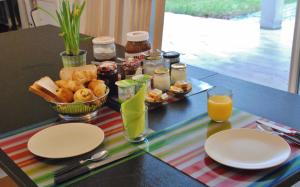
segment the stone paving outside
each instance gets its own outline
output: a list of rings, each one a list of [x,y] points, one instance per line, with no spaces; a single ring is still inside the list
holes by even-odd
[[[177,51],[182,53],[180,61],[206,69],[248,81],[264,85],[283,90],[288,90],[288,83],[294,27],[295,17],[296,3],[284,6],[282,28],[279,30],[265,30],[260,28],[260,12],[249,15],[245,17],[228,20],[196,17],[185,15],[166,12],[165,17],[162,49],[165,51]]]

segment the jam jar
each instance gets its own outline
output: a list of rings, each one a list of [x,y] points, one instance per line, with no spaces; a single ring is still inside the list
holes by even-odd
[[[104,81],[106,85],[110,88],[110,95],[117,95],[117,87],[115,84],[116,81],[118,81],[118,77],[117,66],[115,62],[111,61],[107,61],[100,63],[98,66],[98,78]]]
[[[138,69],[141,69],[141,63],[139,59],[130,58],[128,59],[122,63],[122,69],[123,75],[122,77],[126,79],[130,79],[136,74]]]
[[[139,59],[140,61],[144,60],[145,56],[147,56],[148,55],[150,50],[151,50],[151,45],[149,41],[149,33],[145,31],[135,31],[127,33],[127,42],[125,46],[125,59],[132,58]]]

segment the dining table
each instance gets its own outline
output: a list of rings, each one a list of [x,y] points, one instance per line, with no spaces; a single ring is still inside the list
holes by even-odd
[[[14,131],[19,131],[48,120],[57,118],[57,114],[50,108],[46,102],[28,91],[28,86],[41,77],[47,75],[58,80],[58,73],[62,66],[60,55],[58,54],[64,50],[63,40],[59,36],[59,28],[49,25],[39,27],[20,30],[0,34],[0,104],[1,108],[0,129],[0,139]],[[208,83],[214,86],[222,86],[232,90],[234,107],[238,109],[296,129],[300,129],[300,96],[298,95],[253,83],[217,73],[200,68],[188,65],[187,67],[188,77]],[[173,167],[169,164],[146,152],[137,156],[108,168],[76,182],[71,186],[205,186],[210,185],[204,183]],[[174,125],[182,121],[186,121],[197,116],[207,113],[207,94],[205,91],[193,94],[179,101],[170,103],[162,107],[149,112],[149,127],[154,131],[161,131]],[[38,186],[1,148],[0,153],[0,167],[20,186]],[[300,169],[287,176],[273,185],[277,186],[290,186],[300,180]],[[91,38],[81,42],[80,48],[88,51],[87,56],[88,63],[93,60],[93,52]],[[120,58],[124,56],[124,47],[117,44],[117,54]],[[116,108],[108,102],[106,107]]]

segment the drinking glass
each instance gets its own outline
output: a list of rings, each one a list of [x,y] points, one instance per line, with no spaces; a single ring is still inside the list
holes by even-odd
[[[132,112],[130,115],[130,112],[123,113],[121,109],[121,113],[124,129],[124,135],[126,139],[130,142],[136,143],[144,141],[146,137],[148,129],[148,108],[146,105],[145,108],[144,112],[138,113]]]
[[[233,106],[232,97],[232,91],[226,88],[222,87],[215,87],[213,88],[208,90],[207,95],[207,104],[208,114],[210,118],[214,121],[218,122],[222,122],[227,121],[230,117],[232,113],[232,104]]]

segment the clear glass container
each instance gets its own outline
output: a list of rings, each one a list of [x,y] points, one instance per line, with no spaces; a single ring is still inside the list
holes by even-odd
[[[134,31],[132,32],[128,32],[127,35],[127,42],[125,46],[125,59],[132,58],[139,59],[140,61],[144,60],[145,56],[147,56],[148,55],[150,50],[151,50],[151,45],[149,41],[149,33],[145,31]]]
[[[180,63],[176,63],[171,65],[171,81],[173,85],[176,81],[186,81],[187,76],[186,69],[186,64]]]
[[[143,62],[143,73],[152,76],[154,73],[155,69],[161,68],[165,66],[165,65],[160,52],[151,52],[149,56],[146,56],[144,61]]]
[[[232,97],[232,91],[229,89],[222,87],[214,87],[207,91],[207,108],[209,117],[214,121],[218,122],[222,122],[227,121],[230,117],[232,113],[233,104]]]
[[[104,61],[106,62],[101,62],[98,66],[98,78],[104,81],[105,83],[110,89],[111,90],[110,95],[117,95],[117,87],[115,84],[118,80],[117,64],[115,62],[111,61]]]
[[[165,68],[158,68],[160,69],[156,69],[153,77],[153,84],[154,88],[156,88],[160,90],[165,91],[169,90],[170,86],[170,78],[169,69]]]
[[[141,63],[139,59],[130,58],[128,59],[124,62],[122,64],[122,71],[124,75],[123,77],[126,79],[130,79],[136,74],[137,70],[141,67]]]
[[[77,55],[67,55],[65,51],[60,53],[61,59],[62,57],[63,66],[66,67],[74,67],[86,65],[86,59],[87,51],[83,50],[80,50],[79,54]]]
[[[171,67],[171,65],[175,63],[179,63],[180,61],[180,55],[179,53],[174,51],[169,51],[171,52],[166,52],[163,54],[164,62],[170,69]]]
[[[128,112],[124,112],[121,110],[120,110],[123,122],[124,130],[124,135],[126,139],[130,142],[137,143],[141,142],[145,140],[148,132],[148,108],[146,105],[144,108],[144,111],[138,111],[133,115],[138,115],[137,118],[132,119],[132,115],[134,114]]]
[[[114,38],[107,36],[103,36],[105,37],[99,37],[95,38],[92,40],[93,46],[93,50],[94,58],[99,61],[104,61],[115,60],[116,56],[116,49],[114,41]]]
[[[136,82],[130,79],[127,79],[118,81],[115,83],[118,87],[118,101],[121,103],[131,98],[135,95],[136,86]]]

